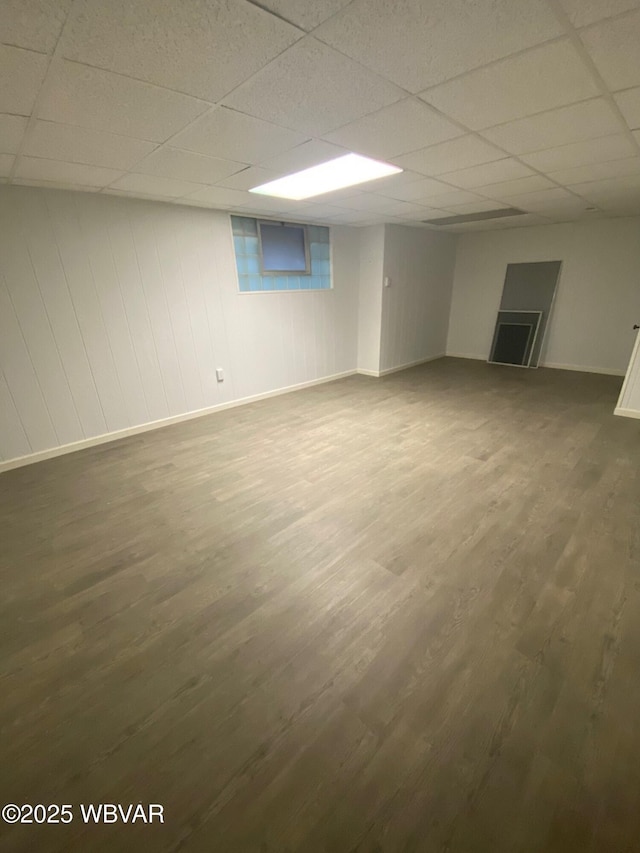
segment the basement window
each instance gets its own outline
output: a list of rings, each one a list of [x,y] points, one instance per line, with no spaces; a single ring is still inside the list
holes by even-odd
[[[231,221],[239,287],[240,293],[315,290],[331,289],[330,229],[325,226],[257,219],[231,215]]]
[[[310,275],[310,270],[307,235],[305,226],[285,223],[259,222],[260,251],[262,275]]]

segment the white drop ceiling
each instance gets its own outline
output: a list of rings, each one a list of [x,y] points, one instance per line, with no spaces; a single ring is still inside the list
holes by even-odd
[[[361,225],[388,222],[419,224],[424,220],[511,206],[527,211],[525,216],[448,226],[447,230],[478,230],[640,213],[640,0],[259,0],[107,0],[4,0],[0,5],[0,182],[55,187],[329,223]],[[349,151],[385,159],[406,170],[400,175],[299,202],[254,196],[249,188]]]

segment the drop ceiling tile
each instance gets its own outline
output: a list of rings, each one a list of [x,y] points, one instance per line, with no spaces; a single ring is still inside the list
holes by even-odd
[[[99,188],[111,183],[122,175],[122,171],[118,170],[82,164],[23,156],[19,160],[16,177],[33,181],[39,181]]]
[[[532,214],[526,214],[502,219],[463,223],[455,225],[441,226],[439,230],[446,230],[454,233],[461,232],[479,232],[495,230],[502,230],[506,228],[528,227],[532,226],[548,224],[549,220],[541,216]]]
[[[382,215],[401,218],[414,218],[419,217],[426,218],[428,211],[425,206],[407,202],[394,200],[388,198],[378,197],[380,203],[370,209]]]
[[[237,191],[243,196],[243,200],[239,208],[245,210],[250,210],[260,213],[278,215],[287,213],[290,214],[290,218],[294,218],[298,210],[301,205],[300,201],[291,200],[273,197],[268,197],[248,192]]]
[[[587,199],[597,202],[602,202],[608,200],[624,200],[625,197],[631,196],[635,197],[640,191],[640,174],[630,176],[606,179],[602,180],[573,185],[571,187],[572,191]]]
[[[349,198],[345,198],[342,203],[342,207],[349,210],[358,210],[373,211],[382,209],[387,205],[392,205],[398,202],[387,197],[379,196],[372,192],[357,192],[357,187],[351,189],[352,194]]]
[[[262,0],[261,6],[306,31],[311,30],[333,15],[350,2],[350,0]]]
[[[121,170],[128,169],[154,149],[154,143],[108,133],[51,122],[38,120],[32,128],[25,144],[24,153],[31,156],[69,162],[100,166]]]
[[[238,190],[247,191],[275,179],[279,177],[279,173],[256,166],[251,166],[242,170],[231,176],[217,182],[219,186]]]
[[[221,209],[237,209],[250,210],[256,212],[270,212],[276,214],[288,211],[295,211],[301,206],[299,202],[294,202],[290,200],[261,196],[242,191],[218,187],[207,187],[193,193],[184,199],[188,202],[195,201]]]
[[[0,39],[3,43],[44,53],[52,53],[56,44],[73,0],[4,0],[0,5]]]
[[[206,187],[188,195],[184,200],[188,202],[198,202],[205,205],[227,209],[238,207],[246,202],[246,193],[237,190],[215,187]]]
[[[238,0],[210,0],[206,2],[179,2],[165,0],[78,0],[62,37],[61,52],[64,57],[139,79],[214,102],[220,99],[301,37],[302,33],[296,28],[252,4]]]
[[[481,135],[515,155],[558,146],[587,139],[619,133],[621,129],[621,123],[611,106],[603,98],[598,98],[529,117],[484,130]]]
[[[347,154],[348,150],[321,140],[311,139],[281,154],[271,157],[260,163],[265,169],[275,171],[281,175],[293,173]]]
[[[207,103],[115,74],[65,61],[55,69],[51,88],[38,113],[39,118],[88,128],[93,130],[110,132],[154,142],[162,142],[182,128],[208,108]]]
[[[206,115],[172,139],[172,144],[177,147],[220,158],[252,164],[256,164],[268,158],[302,143],[306,137],[292,131],[228,109],[219,107]]]
[[[441,176],[443,180],[455,186],[468,189],[490,184],[532,176],[534,172],[516,160],[511,158],[508,158],[444,174]]]
[[[440,210],[424,204],[406,203],[405,207],[389,208],[390,213],[402,220],[406,220],[410,219],[420,221],[429,218],[433,218],[437,215],[444,212]]]
[[[608,20],[580,32],[580,36],[603,79],[608,86],[614,90],[640,85],[640,63],[638,57],[640,38],[640,9],[620,18]]]
[[[486,200],[477,194],[463,190],[451,190],[450,192],[428,197],[428,203],[439,209],[443,208],[447,209],[453,205],[466,204]]]
[[[420,93],[421,98],[472,129],[482,129],[598,95],[597,86],[569,39],[562,39],[478,70],[439,86]]]
[[[175,198],[168,196],[163,196],[156,194],[147,194],[122,190],[111,187],[107,187],[99,192],[104,195],[111,195],[126,198],[133,201],[144,201],[146,200],[156,202],[176,202]]]
[[[97,186],[82,185],[63,181],[48,181],[40,179],[31,179],[16,177],[12,180],[12,184],[22,186],[56,189],[61,189],[70,190],[75,192],[96,193],[101,192],[101,188]]]
[[[637,153],[635,147],[627,137],[622,135],[615,135],[597,139],[584,141],[532,153],[520,156],[523,160],[534,168],[545,173],[571,167],[631,157]]]
[[[167,146],[156,149],[143,160],[136,165],[135,172],[203,184],[212,184],[246,168],[246,164],[212,157]]]
[[[449,213],[462,215],[466,214],[484,212],[494,210],[504,209],[510,206],[503,203],[492,200],[479,200],[479,201],[463,204],[451,205],[446,209]]]
[[[619,202],[608,202],[604,208],[606,215],[617,216],[638,216],[640,213],[640,194],[636,198],[629,198]]]
[[[636,129],[640,128],[640,87],[618,93],[614,97],[627,123],[632,129]]]
[[[438,175],[448,172],[504,158],[504,152],[485,141],[472,135],[469,135],[426,148],[395,158],[393,162],[397,165],[427,175]]]
[[[311,135],[322,135],[402,98],[404,93],[392,84],[366,70],[346,56],[308,36],[285,52],[227,97],[222,103],[244,113]]]
[[[344,126],[328,135],[327,139],[359,153],[380,158],[387,158],[396,156],[463,135],[464,131],[417,99],[409,98],[391,105]]]
[[[532,176],[492,184],[484,186],[479,186],[475,188],[478,192],[492,199],[499,199],[511,196],[533,192],[541,190],[554,188],[554,184],[546,178],[540,175],[530,175]]]
[[[412,201],[416,199],[423,199],[431,196],[445,193],[451,191],[452,187],[441,181],[429,178],[420,178],[420,179],[403,183],[397,186],[380,187],[380,194],[395,199],[405,201]]]
[[[395,190],[408,184],[418,181],[425,180],[424,176],[420,173],[409,170],[404,171],[379,179],[375,180],[375,191],[388,196],[395,198]],[[364,185],[363,190],[368,192],[368,185]],[[371,186],[373,192],[373,183]]]
[[[562,34],[561,26],[546,3],[536,0],[433,0],[427,4],[422,0],[355,0],[341,12],[320,26],[314,35],[410,91],[414,92]]]
[[[140,193],[149,196],[172,197],[176,198],[192,194],[203,187],[197,183],[152,175],[136,173],[128,173],[112,183],[113,188],[136,194]]]
[[[609,17],[623,13],[640,5],[639,0],[560,0],[561,5],[567,14],[573,26],[578,27],[583,27]]]
[[[302,219],[303,222],[306,216],[312,216],[330,218],[337,216],[344,213],[345,209],[337,206],[321,203],[315,204],[312,203],[308,204],[303,204],[298,208],[297,213]]]
[[[0,153],[17,153],[27,124],[27,118],[25,117],[10,115],[0,115]]]
[[[342,224],[356,224],[360,225],[371,224],[376,224],[380,222],[384,222],[385,217],[372,215],[372,211],[347,210],[338,216],[332,218],[334,222]]]
[[[640,174],[640,156],[605,162],[567,168],[549,173],[550,178],[560,184],[569,185],[583,183],[611,178]]]
[[[5,177],[9,176],[11,170],[13,166],[14,160],[15,158],[13,154],[4,154],[0,154],[0,176]]]
[[[510,205],[520,209],[536,211],[542,211],[546,208],[551,208],[560,204],[576,204],[575,196],[563,188],[555,187],[554,188],[523,194],[519,194],[505,199]]]
[[[3,83],[0,87],[0,113],[8,113],[27,116],[31,114],[37,95],[45,75],[50,60],[47,56],[11,46],[0,45],[0,79]]]

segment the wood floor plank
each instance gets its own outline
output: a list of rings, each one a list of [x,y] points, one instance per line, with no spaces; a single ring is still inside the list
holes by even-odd
[[[71,826],[0,826],[0,852],[77,853],[141,849],[227,853],[524,853],[638,851],[640,787],[640,423],[612,416],[620,385],[618,378],[551,370],[521,371],[450,358],[379,379],[355,376],[40,463],[0,475],[1,801],[73,803],[76,817]],[[164,825],[84,825],[79,803],[162,803]]]

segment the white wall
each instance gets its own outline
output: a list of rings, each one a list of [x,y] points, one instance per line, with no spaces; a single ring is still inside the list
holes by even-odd
[[[359,228],[359,286],[357,367],[363,372],[377,375],[380,368],[383,266],[385,245],[384,238],[385,225],[378,225]]]
[[[321,292],[238,294],[229,217],[223,212],[107,196],[20,187],[0,189],[0,460],[8,460],[105,434],[356,369],[359,245],[357,229],[332,228],[334,290]],[[225,368],[225,383],[216,383],[215,367]]]
[[[391,286],[383,288],[380,368],[382,372],[444,355],[446,348],[455,258],[456,236],[407,226],[387,225],[385,229],[384,262],[383,276],[389,276]]]
[[[561,260],[563,264],[542,362],[554,366],[621,374],[625,372],[634,342],[633,322],[640,322],[640,218],[619,218],[588,222],[517,228],[460,235],[457,251],[447,350],[448,354],[487,359],[489,352],[507,264],[513,262]]]

